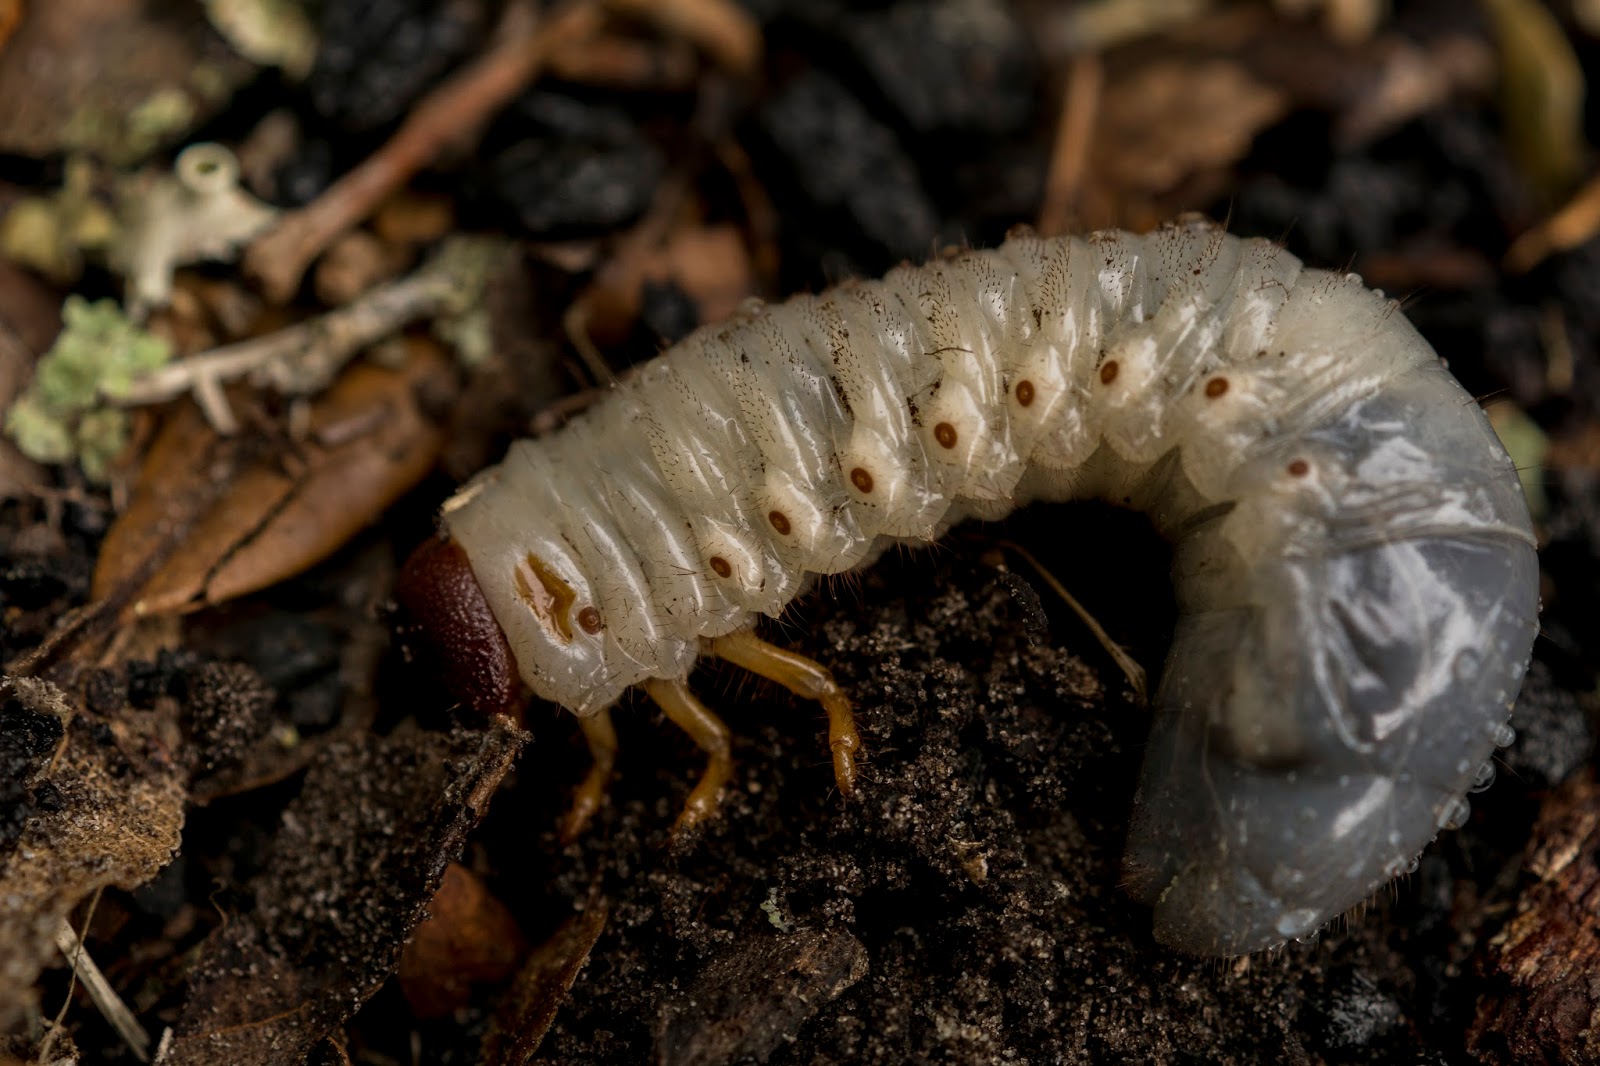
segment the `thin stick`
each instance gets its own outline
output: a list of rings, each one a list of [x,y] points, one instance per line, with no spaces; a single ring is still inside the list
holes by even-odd
[[[1105,631],[1099,623],[1048,569],[1044,567],[1033,555],[1020,545],[1010,541],[999,541],[1001,547],[1015,554],[1035,570],[1040,577],[1072,610],[1123,672],[1139,703],[1147,703],[1147,680],[1143,667]]]
[[[245,258],[245,270],[259,279],[268,300],[281,304],[293,296],[307,267],[341,234],[367,217],[380,202],[517,95],[537,75],[550,55],[593,33],[602,22],[602,11],[587,0],[577,0],[530,29],[523,25],[532,17],[526,5],[512,4],[501,24],[502,35],[510,38],[437,87],[414,109],[397,132],[380,149],[334,183],[315,202],[285,216],[276,227],[254,242]]]
[[[1600,231],[1600,174],[1591,179],[1555,214],[1521,234],[1513,243],[1504,258],[1505,269],[1511,273],[1527,273],[1554,252],[1571,250],[1584,243]]]
[[[614,12],[648,22],[664,32],[687,38],[725,69],[738,76],[749,77],[754,73],[761,59],[763,44],[759,23],[734,0],[606,0],[607,7]]]
[[[1087,166],[1089,149],[1097,116],[1104,77],[1102,64],[1097,54],[1085,53],[1075,58],[1071,64],[1062,104],[1038,222],[1039,231],[1046,236],[1066,233],[1074,220]]]
[[[58,948],[69,961],[73,972],[73,982],[81,978],[90,997],[102,1014],[118,1033],[139,1061],[149,1062],[150,1038],[137,1021],[133,1013],[116,993],[88,952],[80,937],[67,921],[63,920],[56,930],[55,939]],[[62,1025],[66,1008],[65,1002],[50,1034],[42,1044],[39,1059],[44,1059],[53,1035]],[[98,891],[88,913],[90,918],[100,897]],[[66,1000],[70,1002],[73,986],[70,982]]]

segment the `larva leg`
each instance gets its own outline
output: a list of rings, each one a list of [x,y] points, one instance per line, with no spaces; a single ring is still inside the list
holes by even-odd
[[[854,792],[856,773],[855,759],[862,747],[849,700],[825,667],[807,658],[765,642],[749,630],[714,638],[710,643],[711,654],[778,683],[797,695],[820,703],[829,717],[829,741],[837,784],[844,795],[849,796]]]
[[[602,710],[591,717],[578,719],[592,758],[591,767],[574,794],[572,805],[563,823],[561,837],[564,842],[570,842],[582,834],[605,799],[614,769],[618,745],[616,732],[608,710]]]
[[[696,745],[707,754],[707,766],[700,780],[691,792],[673,829],[674,833],[682,832],[716,812],[721,791],[732,775],[732,765],[729,730],[723,722],[693,695],[684,680],[648,679],[642,687],[673,723],[689,735]]]

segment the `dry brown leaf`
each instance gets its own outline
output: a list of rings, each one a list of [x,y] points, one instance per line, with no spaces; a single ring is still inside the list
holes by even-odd
[[[1258,79],[1237,64],[1223,59],[1167,58],[1115,70],[1108,78],[1090,152],[1088,221],[1101,225],[1110,204],[1109,220],[1146,229],[1184,205],[1168,196],[1198,176],[1222,173],[1247,152],[1258,132],[1287,114],[1291,100],[1286,92]]]
[[[628,91],[668,93],[686,92],[692,89],[699,74],[699,66],[693,49],[684,41],[649,42],[613,34],[605,34],[585,43],[582,47],[565,51],[552,57],[551,74],[562,80]]]
[[[692,300],[701,322],[726,321],[756,290],[754,272],[748,249],[738,228],[730,225],[680,227],[660,246],[643,250],[637,255],[620,256],[608,264],[584,298],[590,309],[587,325],[592,339],[603,347],[620,342],[631,330],[638,315],[646,284],[673,284]]]
[[[412,248],[433,243],[442,239],[455,229],[455,211],[453,202],[442,196],[403,189],[388,197],[375,211],[372,221],[373,230],[381,240],[389,244]]]
[[[269,869],[253,885],[256,906],[246,914],[234,915],[203,944],[168,1051],[156,1061],[162,1066],[272,1066],[299,1062],[376,991],[393,971],[405,940],[425,917],[449,861],[455,858],[528,736],[502,717],[483,730],[445,734],[411,731],[384,738],[363,737],[330,745],[309,771],[302,793],[285,811]]]
[[[751,14],[733,0],[606,0],[606,9],[652,24],[662,32],[689,40],[730,73],[747,77],[754,73],[762,56],[763,42],[759,25]]]
[[[313,271],[313,286],[320,301],[331,307],[345,306],[383,282],[391,281],[410,265],[407,253],[387,243],[369,231],[358,229],[346,233],[334,241],[316,264]]]
[[[61,739],[53,752],[40,752],[26,778],[32,802],[18,808],[27,815],[15,839],[0,844],[0,1032],[12,1031],[37,1004],[33,986],[43,966],[57,958],[55,933],[79,902],[105,886],[131,889],[153,877],[177,851],[184,819],[183,771],[167,754],[177,745],[177,734],[171,717],[155,714],[126,715],[94,731],[62,690],[38,678],[12,678],[6,683],[15,706],[7,730],[22,728],[14,716],[25,713],[34,723],[62,722]],[[18,767],[7,764],[6,774],[16,774]]]
[[[28,348],[7,322],[0,307],[0,412],[7,411],[30,375],[37,354]],[[16,449],[9,439],[0,439],[0,501],[24,494],[32,486],[46,483],[47,477],[39,466]]]
[[[354,366],[311,408],[309,434],[293,456],[268,457],[244,468],[137,597],[131,610],[144,614],[179,612],[214,604],[270,586],[308,568],[334,552],[430,471],[444,444],[444,430],[424,413],[423,398],[454,387],[452,370],[438,345],[419,339],[410,345],[409,361],[399,371],[367,364]],[[149,452],[133,501],[107,534],[94,577],[94,596],[103,596],[145,561],[167,527],[167,514],[198,484],[207,484],[206,462],[214,436],[197,411],[185,405],[169,422]]]
[[[512,975],[528,946],[512,914],[469,869],[453,862],[446,870],[441,887],[429,906],[429,917],[414,933],[401,956],[398,974],[404,995],[418,1018],[440,1018],[469,1003],[476,985],[497,983]]]
[[[205,22],[198,6],[160,15],[142,0],[60,0],[29,5],[0,57],[0,151],[43,157],[69,151],[89,151],[117,165],[134,162],[161,146],[175,141],[219,106],[253,68],[231,52]]]
[[[36,356],[48,350],[61,327],[60,311],[63,295],[28,271],[5,259],[0,257],[0,322],[11,329],[25,348]]]
[[[479,1059],[481,1066],[524,1066],[536,1052],[608,920],[609,908],[603,901],[597,901],[562,925],[545,944],[536,949],[516,978],[496,1012],[483,1039]]]

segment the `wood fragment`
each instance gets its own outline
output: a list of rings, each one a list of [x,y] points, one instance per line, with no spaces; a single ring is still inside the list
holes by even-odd
[[[1569,251],[1585,243],[1600,232],[1600,174],[1588,180],[1555,214],[1521,234],[1512,244],[1504,258],[1504,268],[1511,273],[1527,273],[1554,253]]]
[[[123,1039],[134,1056],[141,1062],[149,1062],[150,1038],[130,1009],[117,994],[87,950],[83,942],[69,923],[62,921],[58,927],[55,939],[58,948],[71,964],[75,977],[82,981],[88,994],[102,1014]]]
[[[258,279],[269,302],[284,303],[294,295],[309,264],[341,234],[370,215],[385,198],[505,105],[535,78],[553,53],[571,47],[594,32],[600,24],[603,12],[585,0],[576,0],[529,28],[524,25],[531,16],[525,6],[512,4],[501,24],[501,36],[510,38],[440,85],[415,108],[395,134],[380,149],[333,184],[313,203],[284,217],[279,224],[252,245],[244,260],[245,270]]]
[[[1062,234],[1073,228],[1077,213],[1077,204],[1088,163],[1088,155],[1104,82],[1103,66],[1097,54],[1087,53],[1075,58],[1070,65],[1066,87],[1063,95],[1054,144],[1038,219],[1038,229],[1046,236]]]
[[[1531,880],[1520,896],[1516,914],[1479,952],[1477,966],[1485,981],[1467,1037],[1467,1050],[1480,1061],[1493,1064],[1529,1063],[1576,1064],[1600,1062],[1600,1030],[1593,1021],[1600,1015],[1600,924],[1596,920],[1596,900],[1600,898],[1600,785],[1591,769],[1550,795],[1545,801],[1526,853],[1525,876]]]
[[[762,57],[763,41],[759,27],[752,16],[733,0],[606,0],[606,6],[612,11],[652,24],[665,33],[688,39],[726,70],[740,77],[748,77],[754,73]]]

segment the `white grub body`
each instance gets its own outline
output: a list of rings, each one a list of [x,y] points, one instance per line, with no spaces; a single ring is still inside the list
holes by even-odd
[[[996,518],[1032,501],[1098,498],[1142,510],[1175,545],[1174,580],[1181,617],[1161,688],[1127,859],[1134,890],[1155,905],[1161,939],[1197,953],[1238,954],[1308,934],[1393,876],[1453,817],[1504,727],[1525,669],[1536,624],[1537,566],[1528,514],[1514,470],[1479,409],[1395,306],[1352,275],[1312,270],[1270,241],[1238,239],[1205,221],[1182,221],[1141,236],[1115,230],[1059,239],[1017,234],[996,250],[972,251],[769,306],[695,332],[554,436],[520,442],[444,507],[444,524],[463,549],[531,689],[581,715],[594,713],[646,678],[685,678],[708,639],[780,613],[813,576],[861,567],[892,541],[929,542],[966,517]]]

